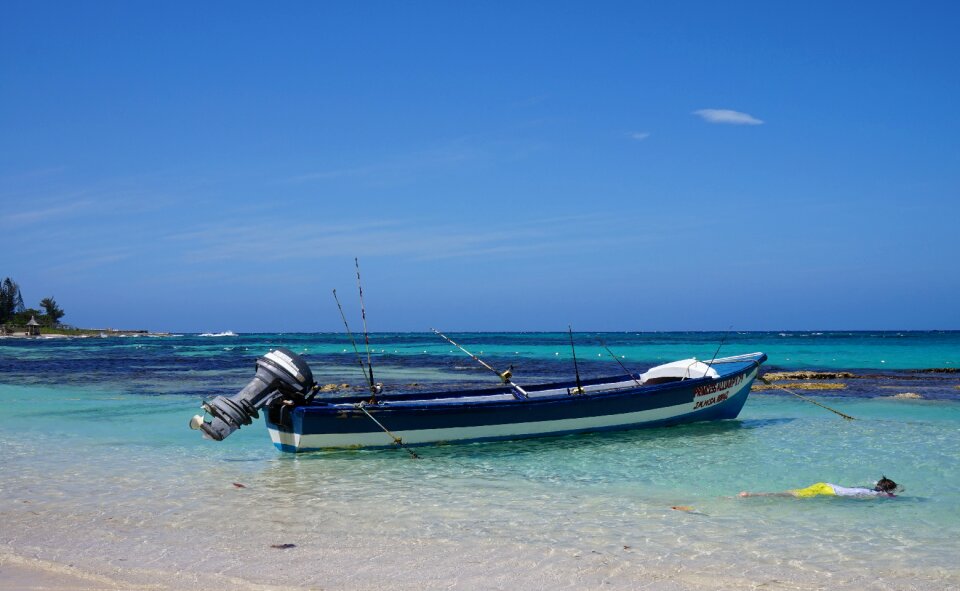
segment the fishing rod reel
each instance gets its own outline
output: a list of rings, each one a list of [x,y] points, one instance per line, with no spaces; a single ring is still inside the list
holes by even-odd
[[[259,418],[258,410],[285,398],[305,400],[308,395],[316,392],[317,386],[313,378],[311,369],[302,358],[286,348],[276,348],[256,361],[257,371],[253,379],[238,393],[230,397],[218,396],[201,404],[201,408],[212,418],[208,421],[204,415],[196,415],[188,422],[191,429],[202,431],[205,438],[221,441],[243,425],[250,425],[253,419]]]

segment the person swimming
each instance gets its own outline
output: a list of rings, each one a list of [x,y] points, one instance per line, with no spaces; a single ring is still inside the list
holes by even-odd
[[[894,497],[898,484],[884,475],[873,488],[845,487],[830,483],[820,482],[804,488],[787,490],[782,492],[756,493],[744,491],[739,493],[739,497],[766,496],[778,496],[802,498],[808,498],[820,496],[855,497],[863,498],[872,497]]]

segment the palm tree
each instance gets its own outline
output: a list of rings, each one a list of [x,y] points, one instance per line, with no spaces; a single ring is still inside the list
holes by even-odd
[[[24,310],[24,305],[19,285],[7,276],[0,285],[0,323],[6,322],[16,313]]]
[[[66,314],[58,305],[53,297],[51,296],[40,301],[40,306],[44,309],[46,314],[50,321],[51,325],[58,325],[60,319]]]

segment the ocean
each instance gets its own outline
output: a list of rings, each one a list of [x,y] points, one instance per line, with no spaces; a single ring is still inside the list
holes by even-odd
[[[0,588],[5,588],[3,564],[74,574],[99,589],[744,589],[960,589],[960,372],[960,332],[797,332],[745,333],[574,333],[581,376],[621,373],[601,341],[631,370],[691,356],[701,359],[759,351],[769,354],[764,371],[816,370],[852,372],[843,389],[797,393],[857,418],[852,422],[780,390],[754,391],[737,421],[524,441],[418,448],[419,461],[396,449],[285,454],[275,450],[259,420],[220,443],[204,440],[186,425],[206,397],[237,392],[253,376],[255,359],[277,345],[288,347],[308,360],[318,381],[361,387],[364,381],[348,338],[338,334],[277,334],[0,340]],[[496,377],[431,333],[371,334],[372,363],[387,392],[497,383]],[[449,335],[498,369],[512,365],[517,384],[569,378],[573,370],[567,333],[463,333]],[[906,487],[896,499],[738,498],[738,491],[780,491],[826,481],[848,486],[869,486],[884,474]]]

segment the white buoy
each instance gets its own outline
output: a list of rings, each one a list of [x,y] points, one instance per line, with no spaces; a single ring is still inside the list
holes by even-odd
[[[204,423],[204,419],[202,415],[194,415],[189,422],[189,427],[193,430],[199,430]]]

